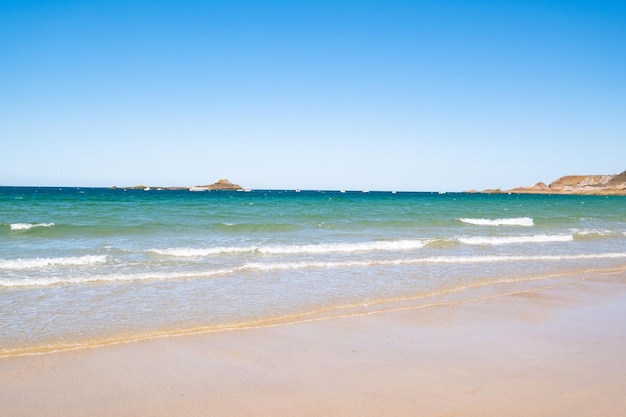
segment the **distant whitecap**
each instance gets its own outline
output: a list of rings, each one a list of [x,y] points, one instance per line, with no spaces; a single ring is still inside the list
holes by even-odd
[[[51,223],[38,223],[34,224],[30,223],[14,223],[10,225],[10,230],[16,231],[27,230],[37,227],[50,227],[55,226],[55,223],[49,222]]]

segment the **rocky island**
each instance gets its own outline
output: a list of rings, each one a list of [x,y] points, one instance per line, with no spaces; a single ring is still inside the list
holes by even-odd
[[[515,194],[562,194],[585,195],[626,195],[626,170],[620,174],[614,175],[570,175],[562,177],[548,184],[540,182],[528,187],[519,187],[508,190],[494,189],[488,189],[483,191],[483,193],[498,194],[506,193]]]
[[[190,188],[190,191],[197,191],[224,190],[244,190],[240,185],[231,183],[228,179],[221,179],[215,183],[209,185],[195,186]]]
[[[208,185],[199,185],[191,187],[177,186],[151,186],[141,185],[126,187],[122,187],[125,189],[142,189],[147,191],[150,190],[178,190],[201,191],[205,191],[218,190],[222,191],[231,190],[240,191],[238,190],[243,190],[243,187],[237,184],[232,184],[229,180],[225,179],[221,179],[215,183]],[[114,189],[119,187],[112,186],[113,190]]]

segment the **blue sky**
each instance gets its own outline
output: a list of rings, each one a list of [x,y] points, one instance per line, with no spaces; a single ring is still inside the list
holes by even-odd
[[[614,174],[626,170],[626,1],[222,1],[69,1],[1,0],[0,5],[0,185],[119,186],[140,184],[159,185],[197,185],[227,178],[248,188],[267,188],[406,190],[460,190],[518,186],[551,181],[565,174]]]

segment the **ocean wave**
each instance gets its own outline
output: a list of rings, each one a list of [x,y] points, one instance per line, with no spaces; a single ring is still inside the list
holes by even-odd
[[[518,218],[506,218],[496,219],[474,218],[459,218],[458,220],[464,223],[475,225],[484,226],[523,226],[527,227],[535,225],[533,219],[528,217],[522,217]]]
[[[241,247],[222,247],[200,248],[192,248],[186,247],[159,249],[149,249],[147,252],[168,256],[179,257],[203,257],[222,254],[255,252],[258,248],[254,246],[243,246]]]
[[[26,278],[0,279],[0,287],[44,287],[58,285],[65,285],[95,283],[127,282],[151,280],[160,281],[182,279],[207,278],[212,276],[221,275],[227,275],[238,271],[240,268],[235,269],[224,269],[208,271],[190,272],[150,272],[130,274],[98,274],[86,276],[77,276],[73,277],[65,276]]]
[[[34,258],[26,259],[22,258],[14,259],[0,259],[0,269],[19,270],[38,268],[43,268],[53,266],[77,266],[104,263],[108,260],[105,255],[85,255],[87,256],[73,257],[45,258]]]
[[[428,242],[420,240],[398,240],[396,241],[378,241],[372,242],[350,243],[317,244],[313,245],[292,245],[276,246],[260,247],[258,252],[270,254],[294,254],[307,253],[312,254],[335,253],[370,251],[383,251],[406,250],[419,249],[424,247]]]
[[[611,230],[600,230],[586,229],[582,230],[576,229],[571,229],[571,231],[577,239],[599,239],[604,238],[618,236],[618,232]]]
[[[55,223],[51,222],[47,223],[14,223],[10,224],[10,230],[15,231],[20,231],[29,230],[36,227],[50,227],[55,226]]]
[[[220,254],[253,252],[265,254],[279,255],[282,254],[313,254],[336,253],[346,253],[366,251],[387,251],[420,249],[427,245],[428,241],[424,240],[398,240],[396,241],[382,241],[350,243],[313,244],[309,245],[284,245],[262,246],[223,247],[201,248],[182,248],[150,249],[149,252],[163,255],[181,257],[200,257]]]
[[[223,222],[214,224],[213,228],[217,231],[229,233],[267,233],[290,232],[300,230],[304,227],[300,224],[286,223],[243,223]]]
[[[158,281],[197,279],[210,278],[254,271],[269,271],[314,269],[359,268],[436,264],[454,264],[458,265],[472,264],[541,261],[542,262],[576,260],[621,259],[626,257],[626,253],[601,253],[597,254],[549,255],[515,255],[453,256],[438,256],[418,258],[383,260],[341,261],[311,261],[289,262],[249,263],[233,268],[197,271],[157,272],[148,272],[124,274],[97,274],[85,276],[52,276],[25,278],[16,278],[0,279],[0,287],[44,287],[58,285],[76,285],[92,283],[130,282],[147,280]]]
[[[593,259],[615,259],[626,258],[626,253],[602,253],[598,254],[551,255],[495,255],[473,256],[441,256],[407,259],[360,261],[318,262],[320,261],[306,262],[262,263],[248,263],[241,269],[264,270],[277,270],[296,269],[370,267],[375,266],[392,266],[426,264],[460,264],[493,263],[536,261],[592,260]]]
[[[549,235],[541,234],[539,235],[511,236],[484,236],[462,237],[457,238],[458,241],[465,244],[474,245],[505,245],[510,244],[533,243],[565,242],[574,240],[574,236],[569,234],[565,235]]]

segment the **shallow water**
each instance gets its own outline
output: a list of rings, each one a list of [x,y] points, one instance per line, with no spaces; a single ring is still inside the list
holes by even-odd
[[[507,195],[305,191],[200,192],[153,190],[0,187],[0,356],[57,350],[162,335],[283,323],[420,303],[427,298],[446,296],[462,299],[478,290],[497,293],[505,283],[549,283],[566,277],[601,270],[626,268],[626,201],[625,197]]]

